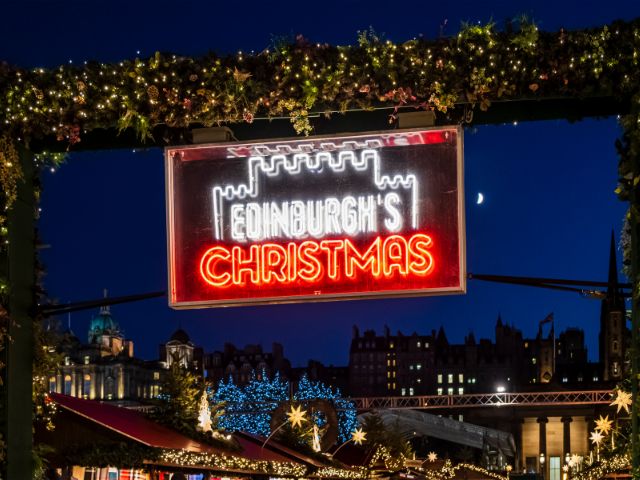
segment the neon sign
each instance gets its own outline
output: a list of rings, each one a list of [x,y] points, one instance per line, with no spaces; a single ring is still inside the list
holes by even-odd
[[[465,292],[461,129],[452,128],[400,131],[253,143],[235,143],[166,148],[170,305],[176,308],[246,304],[344,299],[357,297],[402,296]]]

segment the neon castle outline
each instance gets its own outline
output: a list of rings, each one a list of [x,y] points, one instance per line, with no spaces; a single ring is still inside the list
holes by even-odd
[[[372,147],[384,147],[380,140],[367,140],[363,142],[348,141],[337,147],[333,142],[319,145],[323,150],[312,153],[313,145],[301,145],[294,149],[287,145],[279,145],[274,149],[258,152],[262,155],[250,155],[247,159],[248,182],[235,185],[217,185],[212,188],[214,237],[218,240],[224,240],[224,219],[223,210],[225,201],[256,199],[260,194],[260,184],[259,179],[261,174],[273,178],[287,174],[293,176],[320,171],[325,167],[335,173],[343,173],[349,165],[356,172],[372,171],[373,185],[381,192],[393,191],[401,189],[410,190],[411,206],[411,227],[415,230],[418,226],[418,181],[413,173],[389,175],[382,173],[380,152]],[[346,146],[352,148],[363,148],[358,155],[354,150],[342,150],[335,154],[328,150],[335,150]],[[332,208],[338,208],[339,200],[329,197],[325,202],[331,202]],[[277,236],[288,238],[303,238],[309,235],[300,236],[287,234]],[[361,203],[349,196],[344,199],[352,199],[351,204]],[[277,153],[267,156],[262,154],[274,153],[279,151],[293,154]],[[394,208],[388,204],[385,198],[385,206],[390,210]],[[381,204],[381,198],[378,193],[378,204]],[[310,235],[316,237],[321,237],[326,235]],[[235,152],[230,156],[237,156]],[[301,208],[302,202],[298,202]]]

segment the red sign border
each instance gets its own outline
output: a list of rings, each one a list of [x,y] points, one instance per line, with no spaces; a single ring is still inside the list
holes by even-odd
[[[289,137],[259,140],[209,143],[181,146],[165,146],[165,187],[167,234],[168,284],[168,303],[171,308],[176,309],[217,308],[222,307],[321,302],[386,298],[405,298],[429,296],[461,294],[466,293],[466,236],[464,190],[463,128],[459,125],[448,126],[428,127],[351,133],[304,137],[308,140],[320,140],[394,133],[456,130],[457,152],[458,228],[460,286],[423,289],[399,290],[387,290],[375,292],[351,292],[340,294],[298,295],[245,299],[208,300],[189,302],[174,301],[175,284],[174,275],[175,256],[174,251],[174,242],[173,173],[170,151],[185,150],[238,145],[297,141],[303,138]]]

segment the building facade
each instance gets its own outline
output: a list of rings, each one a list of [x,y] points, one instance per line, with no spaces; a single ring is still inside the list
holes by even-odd
[[[248,345],[242,350],[230,343],[226,343],[223,350],[210,353],[204,356],[204,363],[207,379],[216,384],[221,380],[226,380],[230,378],[238,385],[244,385],[249,382],[254,374],[259,378],[266,374],[270,378],[277,373],[284,379],[291,380],[291,363],[285,358],[282,345],[278,343],[273,343],[271,352],[264,351],[261,345]]]
[[[64,359],[57,375],[49,377],[49,391],[81,398],[115,402],[124,404],[134,403],[159,396],[164,370],[162,363],[155,361],[144,361],[134,356],[134,345],[132,341],[125,339],[122,330],[112,316],[109,307],[101,307],[99,314],[92,318],[87,338],[87,343],[83,343],[70,329],[64,332],[60,348]]]

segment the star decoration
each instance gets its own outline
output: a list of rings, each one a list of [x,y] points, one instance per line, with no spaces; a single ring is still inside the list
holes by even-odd
[[[287,414],[288,420],[292,425],[294,427],[302,427],[302,422],[307,420],[305,417],[306,411],[303,411],[301,406],[295,407],[291,406],[291,410]]]
[[[365,440],[366,442],[366,432],[365,432],[360,428],[355,430],[352,433],[352,441],[357,445],[361,445]]]
[[[428,455],[428,461],[432,463],[436,461],[437,459],[437,454],[434,452],[430,452]]]
[[[600,432],[604,435],[607,435],[611,430],[613,421],[608,419],[608,415],[604,418],[601,414],[599,418],[596,422],[595,421],[596,425],[595,429]]]
[[[619,389],[617,391],[617,395],[614,401],[609,406],[617,406],[617,413],[619,413],[621,409],[624,409],[626,413],[629,413],[629,408],[632,404],[632,397],[630,393],[624,391]]]
[[[599,445],[603,439],[603,435],[599,431],[595,430],[591,432],[590,437],[589,437],[592,443],[596,445]]]
[[[567,465],[564,466],[568,468],[573,468],[575,465],[575,463],[573,459],[570,459]]]
[[[573,454],[571,457],[571,462],[573,462],[573,464],[577,466],[578,465],[582,462],[582,458],[581,456],[577,454]]]
[[[511,465],[507,465],[506,467],[506,471],[509,472],[513,471],[512,470],[512,466]]]
[[[564,465],[562,468],[563,471],[566,472],[569,470],[569,465]]]

